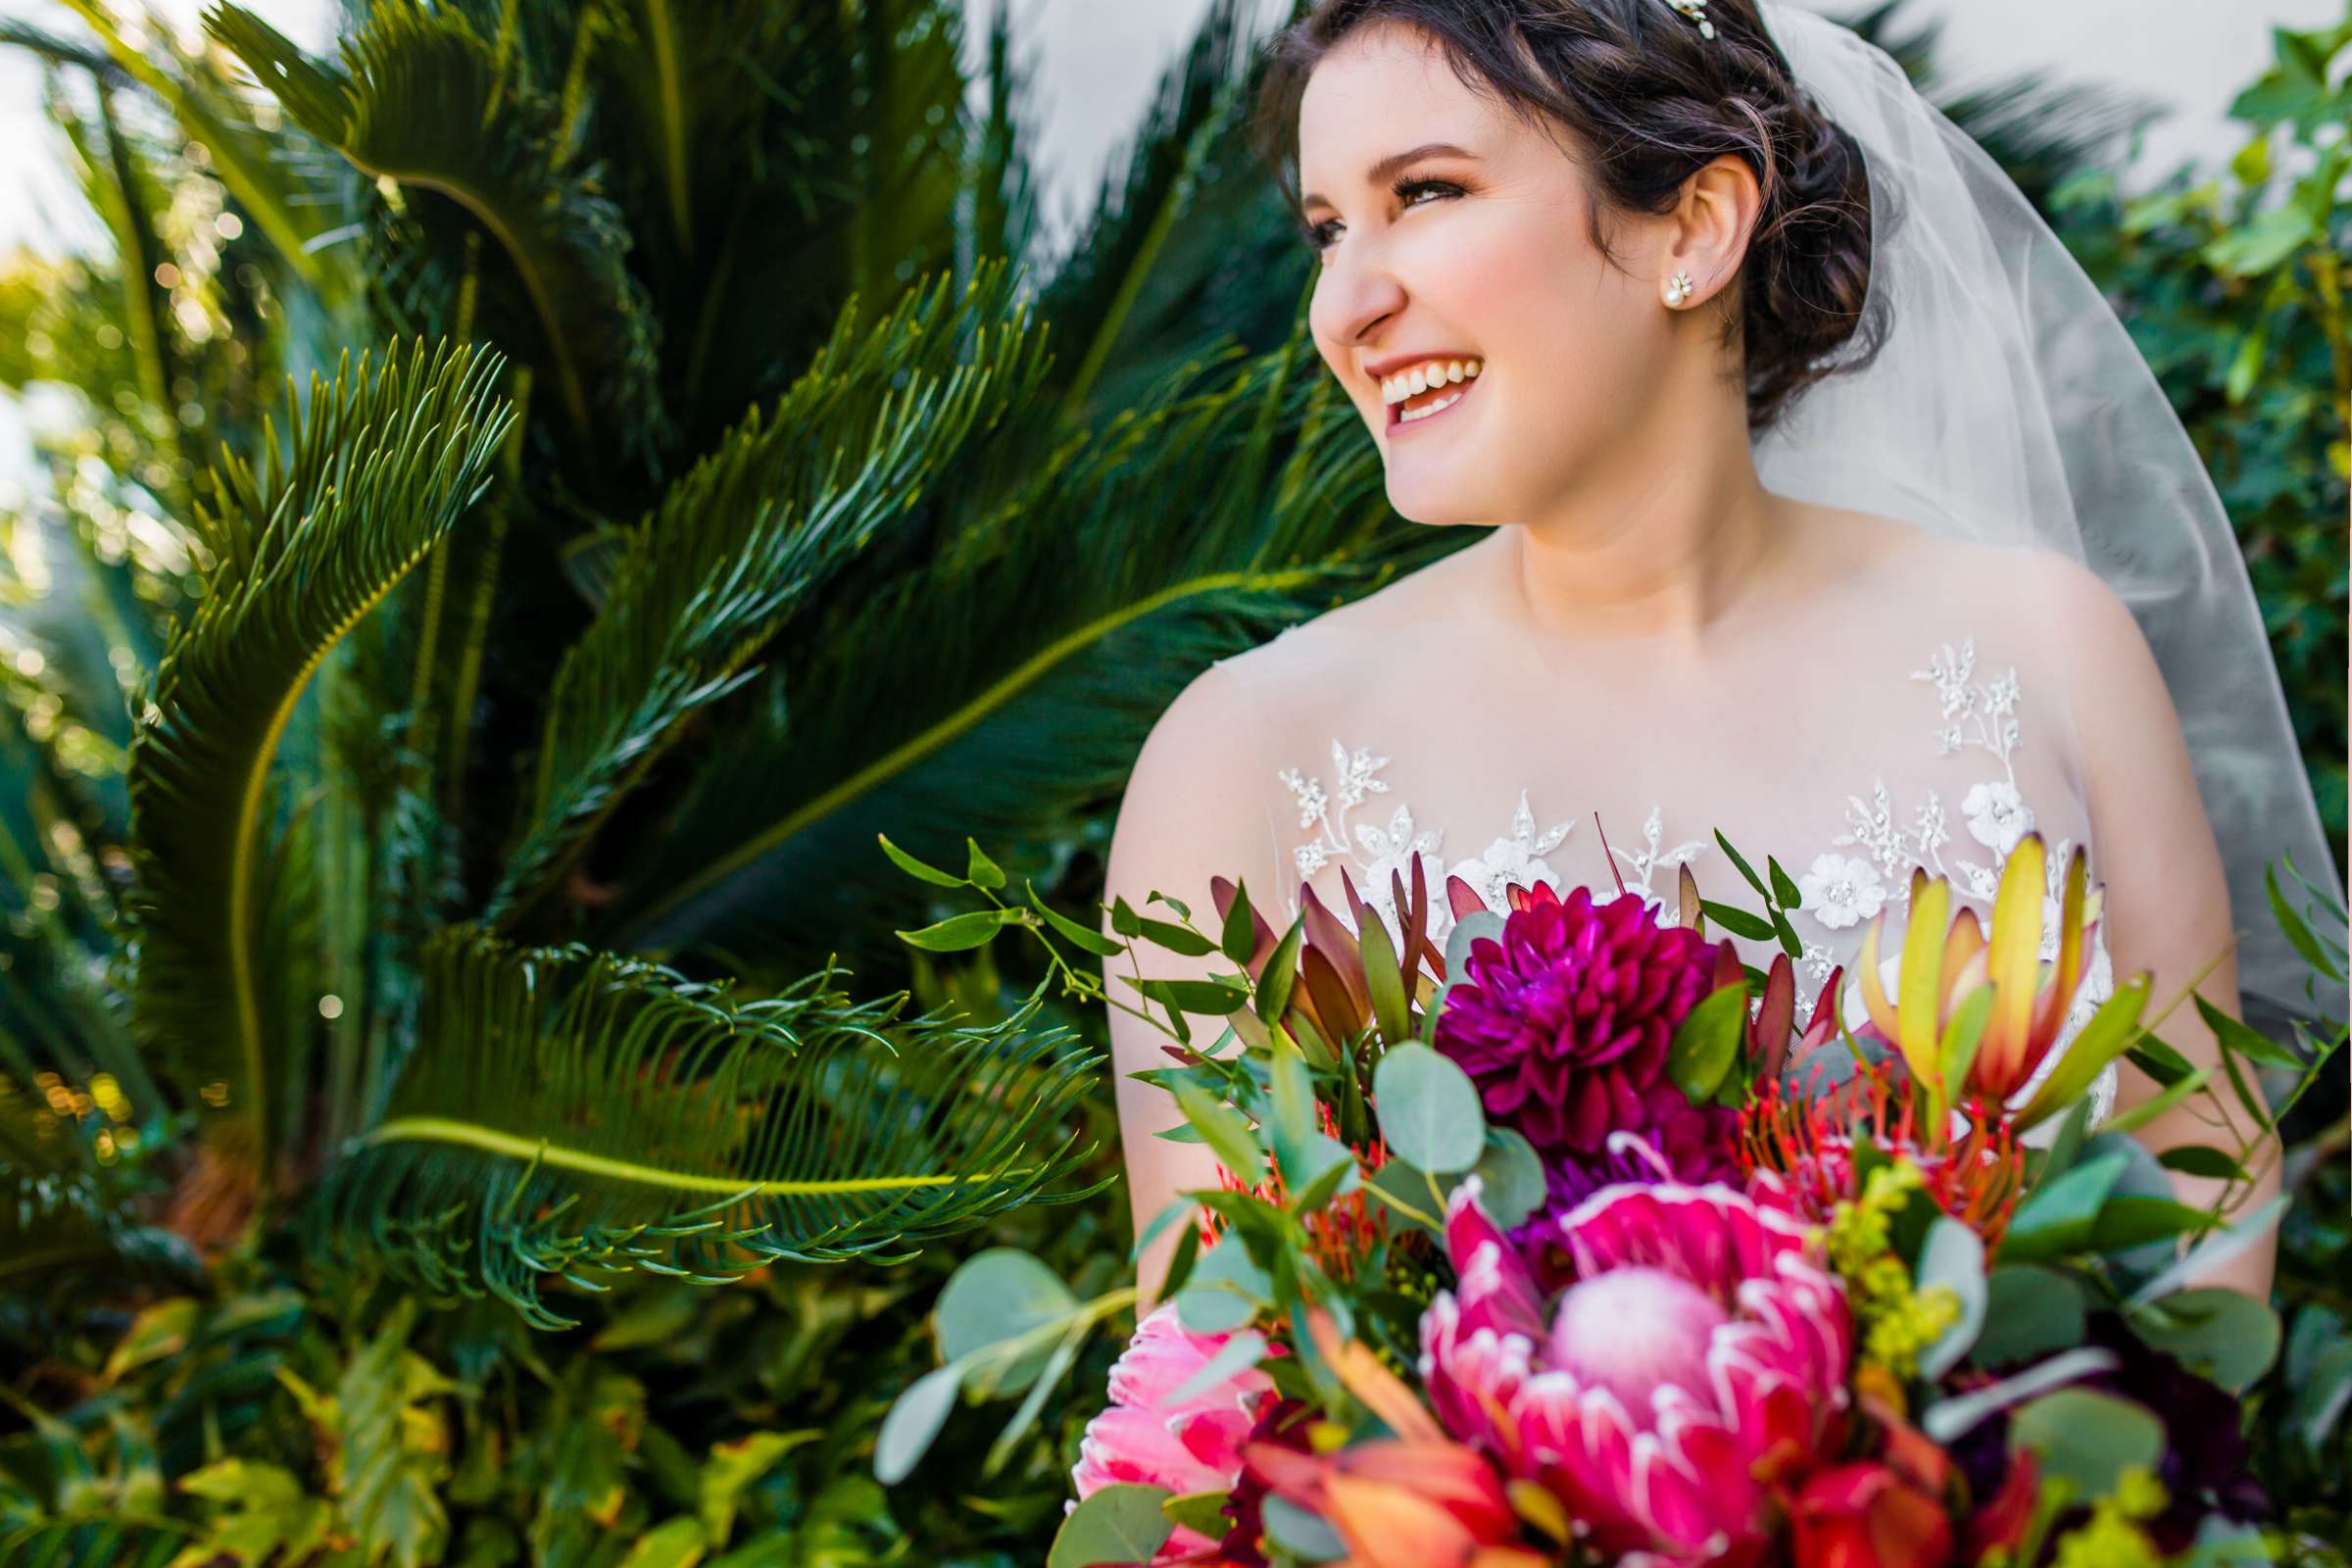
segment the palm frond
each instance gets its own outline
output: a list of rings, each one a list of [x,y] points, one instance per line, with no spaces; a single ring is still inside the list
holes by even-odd
[[[665,956],[723,937],[728,955],[764,954],[782,964],[889,938],[888,904],[870,896],[875,877],[892,877],[873,843],[879,829],[915,852],[959,857],[966,832],[992,843],[1048,837],[1074,811],[1115,795],[1158,711],[1213,659],[1249,648],[1413,557],[1458,549],[1464,530],[1410,530],[1384,504],[1377,454],[1315,362],[1302,332],[1279,353],[1232,364],[1235,352],[1181,369],[1152,402],[1069,442],[1011,491],[963,518],[961,532],[849,622],[778,652],[798,703],[781,702],[783,675],[773,677],[764,719],[735,726],[699,764],[671,830],[635,854],[606,942]],[[1166,495],[1190,497],[1179,528],[1138,525],[1163,513]]]
[[[650,440],[659,422],[652,320],[623,263],[630,241],[620,215],[588,172],[569,169],[552,104],[509,81],[492,47],[454,10],[425,8],[412,0],[380,0],[364,28],[344,40],[339,67],[314,61],[247,10],[224,4],[207,17],[207,27],[244,62],[301,124],[368,174],[454,201],[504,254],[533,320],[527,336],[487,332],[547,372],[578,437],[586,440],[599,418]]]
[[[923,500],[963,445],[1035,390],[1044,375],[1044,333],[1010,298],[1018,276],[1003,262],[990,262],[960,293],[944,277],[911,290],[872,330],[854,340],[855,301],[844,309],[830,340],[765,420],[756,412],[716,453],[684,477],[622,542],[595,620],[564,660],[551,695],[530,820],[483,917],[503,922],[533,895],[665,748],[685,719],[749,679],[748,662],[878,531]]]
[[[279,1023],[257,969],[264,936],[260,886],[270,864],[270,766],[280,737],[313,669],[452,526],[481,491],[511,412],[489,392],[500,360],[466,347],[416,348],[404,370],[389,359],[371,374],[367,357],[328,387],[315,380],[306,418],[282,451],[271,434],[262,474],[230,458],[213,473],[219,506],[200,514],[199,528],[215,558],[205,596],[178,629],[135,708],[141,716],[130,747],[129,781],[137,946],[133,1018],[142,1038],[190,1081],[248,1158],[265,1159],[270,1147],[268,1066]]]
[[[940,1011],[898,1020],[906,993],[862,1004],[830,988],[834,968],[756,1001],[645,961],[585,948],[517,949],[473,926],[446,927],[427,947],[418,1043],[387,1115],[332,1173],[311,1214],[313,1246],[339,1258],[360,1248],[429,1291],[499,1295],[543,1327],[566,1324],[539,1296],[551,1276],[593,1289],[632,1268],[718,1283],[769,1259],[840,1260],[939,1237],[1023,1203],[1084,1196],[1050,1192],[1089,1153],[1060,1125],[1089,1091],[1098,1059],[1066,1025],[1041,1026],[1042,990],[996,1024],[961,1026]]]

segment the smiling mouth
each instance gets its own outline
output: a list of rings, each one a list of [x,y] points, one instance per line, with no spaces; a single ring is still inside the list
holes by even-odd
[[[1389,416],[1387,428],[1391,436],[1413,429],[1442,417],[1467,398],[1484,377],[1468,377],[1386,406]]]

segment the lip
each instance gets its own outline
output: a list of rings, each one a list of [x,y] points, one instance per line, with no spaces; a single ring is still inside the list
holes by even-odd
[[[1439,349],[1400,354],[1366,363],[1360,369],[1374,382],[1376,390],[1380,381],[1401,369],[1431,360],[1459,360],[1484,359],[1474,352],[1454,349]]]
[[[1408,424],[1401,421],[1402,403],[1384,405],[1388,416],[1385,434],[1392,440],[1446,418],[1465,406],[1473,389],[1487,378],[1483,372],[1479,377],[1466,379],[1454,384],[1459,397],[1439,412],[1415,419]]]

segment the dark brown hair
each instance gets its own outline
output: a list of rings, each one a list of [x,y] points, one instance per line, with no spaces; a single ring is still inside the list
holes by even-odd
[[[1537,129],[1566,126],[1593,192],[1592,241],[1616,266],[1601,220],[1609,209],[1657,215],[1671,211],[1688,176],[1722,154],[1740,156],[1757,173],[1762,205],[1733,288],[1723,291],[1724,344],[1741,340],[1750,435],[1769,429],[1798,393],[1824,376],[1867,365],[1886,338],[1884,301],[1864,311],[1871,258],[1871,198],[1859,146],[1796,89],[1788,61],[1765,30],[1752,0],[1706,0],[1712,39],[1665,0],[1320,0],[1266,44],[1252,131],[1255,147],[1301,223],[1296,139],[1298,104],[1313,69],[1347,34],[1373,22],[1404,23],[1430,36],[1467,88],[1494,99]]]

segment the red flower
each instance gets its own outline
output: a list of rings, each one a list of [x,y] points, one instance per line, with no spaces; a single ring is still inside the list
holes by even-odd
[[[1791,1507],[1794,1562],[1801,1568],[1945,1568],[1952,1558],[1955,1532],[1941,1500],[1913,1485],[1892,1467],[1875,1460],[1844,1464],[1816,1474],[1798,1493]]]
[[[1663,925],[1642,898],[1626,895],[1595,905],[1589,889],[1574,889],[1564,902],[1548,884],[1538,883],[1505,921],[1502,938],[1475,941],[1438,1021],[1434,1044],[1474,1079],[1490,1117],[1522,1133],[1550,1163],[1562,1156],[1600,1157],[1612,1130],[1642,1131],[1657,1121],[1668,1052],[1676,1027],[1714,985],[1717,950],[1690,927]]]

